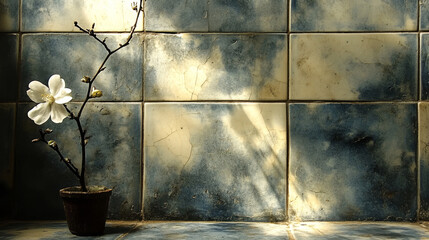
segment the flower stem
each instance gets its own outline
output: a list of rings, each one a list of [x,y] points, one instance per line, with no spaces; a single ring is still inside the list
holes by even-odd
[[[90,29],[86,30],[79,26],[77,22],[74,23],[77,28],[83,32],[88,34],[91,36],[101,44],[102,44],[107,52],[107,55],[94,75],[88,83],[88,88],[86,96],[84,101],[81,106],[77,115],[76,116],[65,106],[66,110],[70,113],[71,117],[76,121],[80,135],[82,161],[80,177],[79,178],[82,191],[86,192],[87,190],[85,179],[86,153],[86,142],[85,135],[86,131],[83,130],[80,120],[80,118],[86,105],[91,97],[91,92],[92,86],[94,82],[102,71],[105,69],[105,65],[111,56],[115,53],[129,44],[131,40],[137,26],[139,17],[141,12],[143,12],[143,0],[140,0],[140,4],[138,9],[136,9],[137,13],[136,19],[124,44],[120,44],[116,49],[112,50],[108,47],[104,40],[99,39],[93,29],[89,30]]]

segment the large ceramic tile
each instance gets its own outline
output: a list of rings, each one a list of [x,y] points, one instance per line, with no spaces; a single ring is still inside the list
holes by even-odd
[[[324,0],[291,0],[291,31],[295,32],[320,31],[408,31],[417,30],[418,8],[419,0]]]
[[[19,12],[19,0],[0,0],[0,31],[3,32],[17,32],[19,28],[18,24]]]
[[[202,35],[198,34],[189,34],[169,35],[148,35],[145,41],[145,100],[152,100],[273,100],[285,100],[287,93],[287,37],[283,34],[251,35],[209,34]]]
[[[242,1],[210,0],[208,6],[209,31],[222,32],[287,32],[287,0],[252,0]]]
[[[2,87],[0,89],[0,101],[16,101],[18,93],[18,76],[17,72],[18,46],[18,35],[0,35],[0,82]]]
[[[429,1],[427,0],[421,0],[420,3],[420,29],[423,30],[429,30]]]
[[[289,217],[293,220],[379,220],[408,221],[416,219],[417,203],[417,163],[416,159],[417,139],[417,106],[413,104],[315,104],[291,104],[290,109],[290,154],[289,189]]]
[[[91,28],[92,24],[95,23],[95,31],[129,31],[131,27],[134,23],[136,18],[136,13],[132,9],[130,0],[109,1],[99,0],[84,1],[78,0],[22,0],[22,25],[23,31],[29,31],[33,32],[38,31],[60,31],[69,32],[74,31],[79,32],[80,30],[74,26],[74,21],[78,21],[83,28]],[[142,30],[143,21],[141,17],[137,30]]]
[[[417,34],[296,34],[291,36],[290,75],[290,98],[296,100],[355,100],[370,101],[379,100],[383,101],[392,100],[417,100],[417,73],[418,65],[417,60],[418,38]]]
[[[214,0],[179,0],[175,1],[163,0],[148,0],[144,2],[146,15],[145,20],[145,27],[147,31],[176,32],[268,32],[287,32],[287,0],[263,0],[236,1]]]
[[[144,160],[145,172],[144,199],[144,219],[149,220],[187,220],[280,221],[285,220],[286,176],[286,104],[275,103],[271,104],[253,104],[249,103],[237,104],[158,104],[145,104]]]
[[[429,220],[429,132],[428,134],[429,128],[429,103],[420,103],[419,106],[419,150],[420,154],[419,158],[420,162],[420,220]]]
[[[4,104],[0,104],[0,129],[2,133],[0,136],[0,142],[2,143],[0,146],[0,155],[2,156],[0,159],[0,219],[10,217],[11,213],[12,200],[11,195],[13,187],[14,160],[13,155],[13,143],[14,139],[15,119],[15,104],[6,104],[2,103]]]
[[[374,222],[370,223],[366,222],[306,222],[304,223],[297,223],[291,224],[290,228],[296,240],[316,239],[321,240],[346,239],[362,240],[367,239],[384,239],[388,240],[395,239],[429,239],[429,231],[420,225],[411,223]]]
[[[185,0],[187,1],[179,0],[174,1],[166,0],[145,0],[145,30],[150,31],[158,31],[181,32],[187,31],[208,32],[208,5],[207,0],[204,1],[200,0]]]
[[[60,74],[66,83],[66,87],[72,89],[72,95],[75,100],[83,100],[87,91],[87,84],[81,82],[81,78],[86,75],[92,77],[100,66],[107,54],[107,52],[102,45],[90,36],[81,34],[32,34],[23,36],[22,65],[22,83],[20,86],[20,100],[29,100],[25,93],[28,88],[28,84],[35,79],[47,85],[49,77],[54,74]],[[122,49],[113,55],[106,64],[106,68],[97,78],[94,84],[96,88],[103,91],[103,97],[96,100],[105,101],[137,101],[142,99],[142,71],[143,51],[142,36],[137,34],[132,39],[130,45]],[[109,34],[99,36],[102,40],[107,36],[106,42],[112,49],[116,48],[118,44],[125,41],[128,35],[126,34]]]
[[[429,100],[429,34],[422,34],[421,37],[421,50],[420,54],[421,74],[420,73],[421,79],[421,96],[422,100]]]
[[[141,175],[140,171],[141,155],[141,104],[127,103],[89,103],[82,117],[82,124],[90,138],[87,147],[87,179],[89,185],[103,185],[113,188],[109,209],[109,217],[115,219],[137,219],[140,213],[140,200],[141,192],[140,187]],[[32,144],[31,140],[39,137],[38,129],[50,128],[55,131],[46,139],[56,140],[64,156],[70,158],[79,169],[81,157],[79,138],[76,124],[73,120],[65,119],[62,124],[55,124],[50,120],[41,126],[37,126],[27,117],[27,113],[35,104],[19,104],[17,119],[16,168],[16,183],[17,217],[23,219],[42,219],[63,218],[62,202],[58,192],[61,188],[70,186],[79,185],[77,178],[71,173],[55,152],[42,142]],[[69,104],[70,109],[76,113],[77,104]]]
[[[184,240],[199,239],[203,240],[216,239],[253,239],[284,240],[289,239],[288,237],[287,226],[282,224],[264,223],[224,223],[187,222],[170,222],[150,223],[144,223],[138,228],[126,235],[123,239],[129,240],[136,239],[180,239]]]

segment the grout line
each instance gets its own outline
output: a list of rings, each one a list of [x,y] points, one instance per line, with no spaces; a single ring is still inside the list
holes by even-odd
[[[290,131],[289,110],[290,88],[290,58],[291,40],[290,36],[291,22],[291,8],[292,0],[288,0],[287,7],[288,20],[287,27],[287,59],[286,63],[287,63],[286,67],[287,71],[286,78],[286,89],[287,87],[286,96],[286,102],[285,100],[286,108],[286,127],[286,167],[285,172],[286,170],[285,177],[286,185],[285,210],[285,220],[289,222],[289,183],[290,185],[289,178],[290,152]],[[289,228],[288,233],[289,235]]]

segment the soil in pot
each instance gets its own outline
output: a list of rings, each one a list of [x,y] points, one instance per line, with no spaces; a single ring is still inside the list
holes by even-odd
[[[99,186],[88,186],[88,192],[82,192],[80,186],[79,186],[65,188],[60,190],[60,195],[63,200],[65,213],[69,229],[72,234],[83,236],[91,236],[102,235],[104,231],[109,201],[113,189]]]

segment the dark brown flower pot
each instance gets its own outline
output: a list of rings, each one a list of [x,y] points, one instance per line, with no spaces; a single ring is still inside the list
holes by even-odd
[[[63,200],[65,213],[69,229],[72,234],[83,236],[89,236],[102,235],[104,231],[109,201],[112,190],[104,187],[92,186],[88,186],[88,192],[82,192],[80,187],[69,187],[60,190],[60,195]]]

